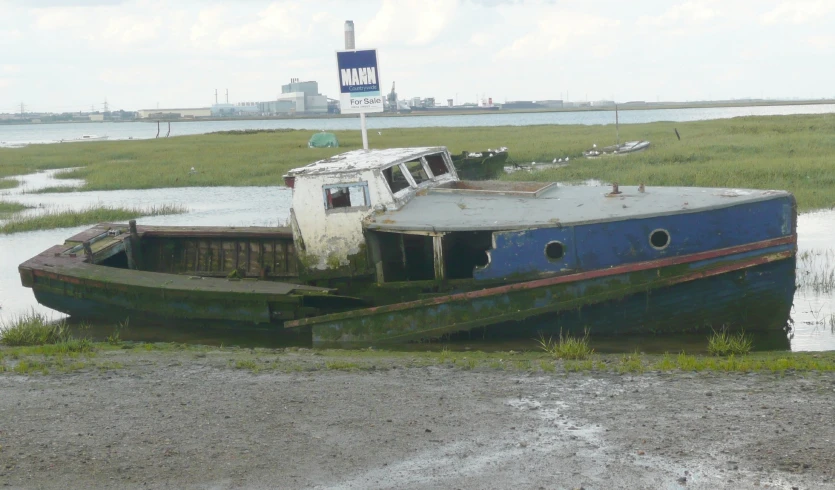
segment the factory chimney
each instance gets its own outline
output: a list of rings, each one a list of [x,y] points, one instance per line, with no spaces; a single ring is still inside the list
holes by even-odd
[[[345,50],[351,50],[355,49],[355,45],[354,24],[352,20],[346,20],[344,28],[345,32]]]

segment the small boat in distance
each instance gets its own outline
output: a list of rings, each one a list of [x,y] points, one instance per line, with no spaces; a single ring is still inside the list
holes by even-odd
[[[621,155],[631,153],[636,153],[645,150],[650,146],[650,142],[645,140],[641,140],[639,141],[631,141],[623,143],[604,147],[598,149],[596,145],[592,148],[583,152],[583,155],[587,158],[595,158],[610,155]]]
[[[487,180],[496,178],[501,174],[504,169],[504,164],[508,157],[508,150],[506,146],[501,148],[475,152],[464,151],[460,154],[450,156],[460,178],[466,180]]]
[[[108,140],[108,135],[101,136],[97,135],[83,135],[79,138],[73,139],[62,139],[58,141],[62,143],[67,142],[76,142],[95,141]]]

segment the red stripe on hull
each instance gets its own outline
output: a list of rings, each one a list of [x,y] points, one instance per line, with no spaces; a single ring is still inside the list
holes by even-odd
[[[430,305],[479,298],[521,290],[535,289],[563,283],[574,282],[690,263],[783,245],[796,243],[797,236],[793,234],[785,237],[681,256],[648,261],[574,274],[531,281],[428,299],[369,308],[333,315],[337,318],[345,314],[345,318],[361,315],[397,311],[424,305]],[[785,251],[716,268],[710,271],[701,271],[676,278],[669,284],[675,284],[745,268],[793,256],[794,251]],[[321,316],[285,322],[285,328],[292,328],[321,322]]]

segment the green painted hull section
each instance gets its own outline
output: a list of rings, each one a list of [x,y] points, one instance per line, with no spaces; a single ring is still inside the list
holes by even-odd
[[[682,283],[693,282],[709,288],[714,275],[730,282],[727,298],[731,303],[758,289],[750,283],[757,281],[756,268],[779,260],[784,265],[777,276],[761,282],[762,298],[767,299],[771,291],[778,290],[775,296],[790,307],[794,289],[794,252],[782,250],[739,259],[676,265],[658,269],[648,269],[610,276],[532,287],[519,284],[494,289],[318,317],[300,322],[305,326],[312,326],[313,344],[379,344],[430,339],[487,326],[532,319],[614,301],[621,301],[674,287]],[[652,312],[648,303],[645,317],[635,325],[618,324],[617,310],[608,312],[611,323],[618,326],[607,333],[625,333],[658,332],[666,329],[656,325],[648,328],[647,319],[656,314],[663,318],[674,319],[679,305],[663,305],[663,311]],[[666,330],[677,332],[693,328],[682,323],[670,322]],[[709,309],[718,305],[699,306],[702,314]],[[686,304],[693,297],[681,296],[680,303]]]

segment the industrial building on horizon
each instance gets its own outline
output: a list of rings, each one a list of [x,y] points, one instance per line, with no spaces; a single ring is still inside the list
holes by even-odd
[[[228,89],[226,96],[226,103],[217,103],[217,90],[215,103],[209,107],[196,108],[142,109],[137,112],[137,118],[156,119],[163,119],[180,118],[185,119],[235,117],[279,116],[292,115],[317,115],[338,112],[338,102],[331,100],[319,93],[318,82],[314,81],[301,81],[297,78],[292,78],[290,83],[281,86],[281,94],[277,96],[275,100],[231,103],[228,102]]]

